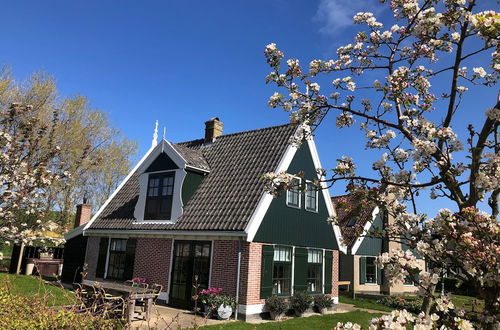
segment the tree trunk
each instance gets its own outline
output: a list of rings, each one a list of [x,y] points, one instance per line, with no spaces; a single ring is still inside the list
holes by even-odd
[[[430,310],[432,306],[434,293],[436,288],[436,285],[432,285],[429,290],[430,291],[429,295],[426,295],[423,300],[422,305],[422,310],[425,314],[427,317],[430,313]]]
[[[500,314],[500,307],[498,302],[499,296],[499,291],[494,288],[489,288],[481,290],[481,295],[484,299],[484,312],[492,316],[494,320],[496,316]],[[482,324],[484,329],[498,329],[498,325],[499,326],[497,322]]]

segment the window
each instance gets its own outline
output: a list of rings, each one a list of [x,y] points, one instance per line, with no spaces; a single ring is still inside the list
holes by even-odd
[[[145,213],[144,220],[168,220],[171,216],[174,181],[174,176],[175,172],[166,172],[168,173],[154,174],[149,175]]]
[[[323,256],[321,250],[308,250],[308,272],[307,276],[308,286],[308,291],[313,293],[322,292],[322,266]]]
[[[292,255],[291,248],[287,247],[275,247],[274,251],[273,264],[273,295],[290,295],[291,285],[291,267],[292,269],[291,261]]]
[[[404,281],[404,285],[408,285],[409,286],[414,285],[414,282],[411,276],[406,276],[408,277],[405,277]]]
[[[299,186],[300,186],[301,182],[299,178],[296,178],[291,181],[290,186],[290,187],[287,191],[286,205],[291,207],[300,208],[301,206],[301,202]]]
[[[366,257],[366,283],[376,284],[377,282],[377,269],[375,261],[377,259],[374,257]]]
[[[125,264],[126,258],[126,251],[127,239],[111,239],[109,250],[109,257],[107,274],[106,278],[112,279],[116,279],[120,280],[124,279]]]
[[[351,218],[348,222],[346,226],[349,227],[353,227],[356,223],[356,218]]]
[[[314,184],[311,182],[306,182],[305,203],[305,209],[308,211],[317,212],[318,210],[318,191]]]

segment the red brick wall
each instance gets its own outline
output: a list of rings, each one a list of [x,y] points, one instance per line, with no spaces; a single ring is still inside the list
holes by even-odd
[[[87,265],[87,276],[83,279],[95,280],[95,275],[98,257],[99,251],[99,245],[101,237],[89,236],[87,242],[87,248],[85,260],[85,264]]]
[[[162,291],[168,291],[168,280],[170,272],[171,251],[172,245],[172,239],[152,238],[137,238],[137,242],[133,276],[136,277],[146,278],[151,283],[161,284],[163,287]]]
[[[212,249],[212,263],[211,270],[210,287],[223,288],[223,293],[235,297],[236,293],[237,268],[238,252],[238,241],[234,240],[215,240]]]
[[[332,292],[331,296],[336,297],[338,296],[338,292],[339,270],[339,253],[338,249],[333,251],[332,270]]]
[[[244,243],[244,247],[242,257],[242,274],[240,288],[241,286],[240,294],[241,296],[240,303],[246,305],[260,304],[264,302],[260,298],[261,265],[262,255],[262,243]]]

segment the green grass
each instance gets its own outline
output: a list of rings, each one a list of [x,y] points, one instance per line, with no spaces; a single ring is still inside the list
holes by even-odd
[[[393,308],[377,303],[375,299],[359,298],[354,299],[349,297],[343,296],[339,296],[339,302],[349,304],[351,304],[358,308],[363,308],[383,311],[386,312],[390,312],[395,308]]]
[[[479,312],[483,310],[484,306],[484,300],[477,298],[468,296],[456,295],[452,295],[452,301],[455,306],[459,308],[463,308],[470,311],[475,310],[473,311]]]
[[[31,296],[35,295],[40,296],[48,295],[48,305],[53,306],[68,305],[73,304],[76,300],[72,292],[59,287],[44,283],[43,281],[38,278],[33,276],[19,275],[0,273],[0,286],[10,286],[13,293],[27,296]]]
[[[333,314],[321,315],[307,317],[295,318],[280,322],[270,322],[258,324],[252,324],[239,321],[207,326],[200,328],[205,330],[214,329],[230,330],[249,329],[247,330],[256,329],[260,330],[273,329],[300,330],[307,329],[330,330],[339,322],[350,322],[357,323],[363,326],[364,330],[368,328],[368,322],[375,317],[381,316],[381,314],[371,313],[359,311],[353,311],[353,312]]]

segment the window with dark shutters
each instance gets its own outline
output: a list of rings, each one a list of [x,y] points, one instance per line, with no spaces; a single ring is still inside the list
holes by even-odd
[[[273,266],[274,250],[273,246],[269,245],[263,245],[262,248],[261,273],[261,283],[260,298],[263,299],[272,296],[273,286]]]
[[[294,292],[307,290],[308,286],[307,280],[308,266],[307,260],[308,256],[307,249],[303,248],[295,248],[295,252],[294,275]]]
[[[322,293],[322,280],[323,258],[323,254],[321,250],[309,249],[308,251],[307,264],[308,262],[307,275],[307,290],[312,293]]]
[[[325,290],[324,293],[327,294],[331,294],[332,292],[332,285],[333,277],[332,279],[333,265],[333,255],[332,251],[325,251],[325,261],[324,259],[325,265],[325,287],[324,285]]]
[[[291,293],[292,271],[292,248],[283,246],[274,246],[273,267],[273,290],[272,294],[274,295],[289,296]]]
[[[359,283],[361,284],[365,284],[366,280],[366,258],[364,257],[360,257],[359,260]]]

